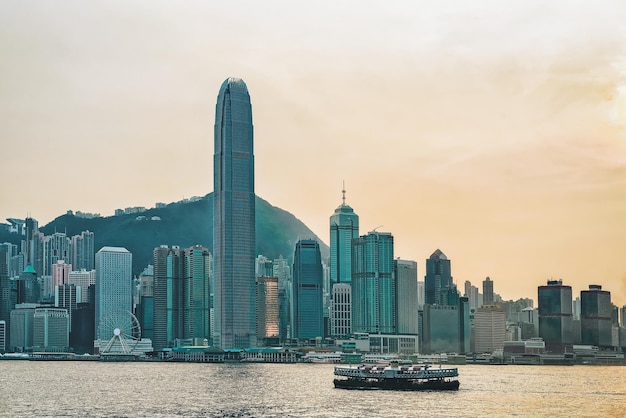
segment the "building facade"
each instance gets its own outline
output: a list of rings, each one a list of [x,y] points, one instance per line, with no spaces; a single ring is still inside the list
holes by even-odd
[[[372,333],[393,334],[397,333],[397,312],[396,283],[394,275],[394,241],[391,233],[373,231],[352,241],[352,333]]]
[[[94,233],[89,231],[83,231],[80,235],[76,235],[71,238],[72,244],[72,254],[71,263],[74,270],[93,270],[95,261]]]
[[[270,341],[279,341],[279,298],[278,277],[271,277],[263,276],[257,278],[257,288],[256,292],[257,300],[257,337],[259,341],[259,345],[268,346]]]
[[[359,218],[352,208],[345,203],[345,190],[343,190],[343,199],[342,204],[338,207],[330,218],[330,279],[331,285],[338,283],[350,283],[352,275],[352,240],[359,237]]]
[[[40,307],[35,309],[33,316],[33,351],[60,352],[67,352],[69,349],[69,343],[70,323],[67,309],[61,308]]]
[[[96,282],[95,287],[95,322],[96,338],[100,340],[109,340],[113,337],[112,330],[101,321],[114,312],[132,312],[132,255],[127,249],[120,247],[103,247],[95,255]],[[130,329],[131,324],[118,324]]]
[[[292,301],[292,316],[293,338],[310,338],[323,337],[323,276],[321,254],[319,244],[316,240],[305,239],[297,241],[294,255]]]
[[[352,334],[352,325],[351,314],[352,310],[351,301],[351,284],[347,283],[338,283],[334,285],[333,284],[330,313],[330,335],[335,338],[348,337]]]
[[[177,246],[170,247],[163,245],[154,249],[153,283],[152,288],[154,309],[153,324],[153,347],[158,350],[175,346],[175,340],[193,339],[200,343],[205,340],[210,341],[211,337],[210,304],[210,294],[211,256],[207,248],[196,246],[184,250]],[[143,297],[144,302],[149,302],[148,297]],[[144,317],[150,312],[144,312]]]
[[[474,314],[474,351],[481,353],[487,352],[491,353],[496,350],[502,350],[504,346],[506,327],[505,312],[499,306],[491,305],[484,305],[476,310]]]
[[[256,346],[255,251],[255,207],[253,133],[251,102],[247,87],[243,80],[229,77],[221,86],[217,100],[214,133],[214,179],[213,248],[215,281],[214,302],[215,321],[213,334],[214,344],[222,348],[244,348]]]
[[[590,285],[588,290],[581,291],[581,313],[580,317],[581,323],[581,343],[585,345],[594,345],[600,347],[612,347],[612,309],[611,296],[610,292],[602,290],[602,287],[598,285]]]
[[[543,338],[548,352],[562,353],[569,349],[574,342],[573,329],[572,304],[572,291],[571,286],[563,285],[562,280],[549,280],[545,286],[538,286],[538,307],[539,337]]]
[[[408,260],[396,259],[394,262],[394,269],[397,285],[397,331],[399,334],[418,335],[418,323],[417,278],[418,274],[417,269],[417,262]]]
[[[83,303],[90,302],[89,295],[89,287],[95,285],[96,275],[95,269],[91,270],[87,270],[71,271],[68,275],[67,283],[80,287],[81,291],[81,298],[80,298]]]
[[[485,277],[487,278],[483,281],[483,305],[493,305],[494,301],[494,295],[493,282],[489,277]]]
[[[447,292],[453,287],[453,280],[451,274],[451,262],[441,250],[437,249],[426,261],[425,290],[425,303],[432,305],[451,305],[448,303]]]

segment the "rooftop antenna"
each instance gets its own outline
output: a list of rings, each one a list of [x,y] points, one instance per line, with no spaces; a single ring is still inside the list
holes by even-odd
[[[341,181],[343,182],[342,193],[342,206],[345,206],[345,192],[346,194],[345,185],[345,180]]]

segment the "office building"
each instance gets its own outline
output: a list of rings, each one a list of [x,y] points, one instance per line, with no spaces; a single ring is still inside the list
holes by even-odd
[[[54,306],[58,308],[63,308],[67,310],[70,329],[71,333],[72,313],[77,309],[77,305],[82,302],[82,293],[81,288],[71,284],[65,284],[63,285],[57,285],[55,288]]]
[[[373,231],[352,241],[352,333],[370,333],[397,334],[397,314],[396,283],[394,275],[394,241],[391,233]]]
[[[417,262],[408,260],[396,259],[394,262],[394,269],[397,286],[397,330],[398,334],[411,335],[416,335],[418,332],[418,303],[417,298],[418,294],[417,283]]]
[[[485,277],[487,278],[483,281],[483,305],[493,305],[494,303],[494,297],[493,282],[489,277]]]
[[[279,298],[278,277],[271,277],[263,276],[257,278],[256,297],[257,295],[257,337],[260,345],[265,346],[269,346],[279,342]]]
[[[321,256],[319,244],[316,240],[308,239],[303,239],[296,242],[293,270],[293,284],[292,309],[293,315],[292,326],[293,338],[309,338],[323,337],[323,304],[322,297],[323,277]]]
[[[437,249],[426,261],[425,290],[425,303],[432,305],[456,305],[456,303],[450,303],[449,296],[450,291],[453,287],[453,280],[451,274],[451,262],[441,250]]]
[[[243,80],[229,77],[221,86],[217,100],[214,133],[214,173],[213,252],[215,283],[214,298],[215,328],[213,332],[214,344],[222,348],[244,348],[256,346],[255,249],[255,207],[253,133],[251,102],[247,87]]]
[[[279,333],[280,341],[284,341],[289,338],[291,338],[291,302],[292,292],[291,269],[288,260],[282,257],[282,254],[278,259],[274,259],[273,264],[273,272],[272,277],[278,277],[279,297]]]
[[[58,352],[67,352],[69,349],[69,331],[70,323],[67,309],[61,308],[43,307],[39,307],[35,309],[33,316],[33,351]]]
[[[494,305],[484,305],[476,310],[474,314],[474,351],[481,353],[491,353],[497,350],[502,350],[504,346],[506,328],[505,311],[498,306]]]
[[[337,338],[344,338],[349,337],[352,333],[352,326],[351,313],[352,309],[351,304],[351,284],[347,283],[338,283],[332,286],[332,293],[330,313],[330,336]]]
[[[330,279],[331,285],[337,283],[350,283],[352,275],[351,273],[352,265],[352,240],[359,237],[359,217],[350,206],[345,203],[345,188],[342,192],[342,204],[338,207],[330,218]]]
[[[111,328],[100,322],[115,312],[132,312],[132,255],[127,249],[120,247],[103,247],[95,255],[96,280],[95,287],[95,319],[96,339],[103,341],[108,341],[113,337]],[[127,329],[132,329],[129,316],[128,323],[116,324]]]
[[[62,286],[67,283],[69,283],[69,275],[72,270],[72,265],[67,263],[63,260],[57,260],[57,262],[52,265],[51,273],[51,281],[49,282],[50,288],[45,290],[44,297],[47,299],[54,295],[54,293],[56,286]]]
[[[199,246],[195,246],[184,250],[177,246],[170,247],[163,245],[154,249],[153,286],[153,297],[154,309],[153,323],[154,335],[153,346],[158,350],[168,347],[173,347],[176,340],[193,339],[201,343],[205,340],[210,341],[210,286],[209,282],[211,261],[210,254],[206,248]],[[144,318],[150,311],[144,310]],[[144,298],[144,302],[150,303],[149,299]]]
[[[75,286],[81,289],[81,294],[80,299],[83,303],[88,302],[92,302],[89,298],[89,287],[95,285],[96,277],[96,270],[81,270],[79,271],[72,271],[68,273],[67,283]]]
[[[571,347],[574,341],[573,332],[572,303],[572,291],[571,286],[563,285],[562,280],[548,280],[547,285],[538,287],[538,307],[539,337],[543,338],[545,342],[547,351],[557,353],[562,353],[568,350],[571,352]]]
[[[581,323],[581,343],[584,345],[594,345],[600,347],[612,347],[612,310],[611,295],[609,291],[602,290],[602,287],[598,285],[590,285],[588,290],[581,291],[580,299],[581,303],[581,313],[580,317]]]
[[[22,352],[32,351],[33,345],[33,316],[38,305],[33,303],[23,303],[15,305],[15,309],[12,310],[10,314],[10,349],[6,351]]]
[[[7,346],[6,342],[7,342],[6,336],[7,332],[6,321],[4,320],[0,320],[0,354],[4,354],[6,351]]]

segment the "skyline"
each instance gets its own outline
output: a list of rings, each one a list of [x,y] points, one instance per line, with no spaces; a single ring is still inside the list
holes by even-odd
[[[346,181],[347,202],[359,216],[361,236],[377,227],[394,235],[396,256],[418,262],[418,277],[424,279],[426,259],[439,247],[451,260],[454,281],[460,289],[466,279],[478,286],[488,275],[494,282],[494,291],[507,299],[536,296],[537,288],[549,279],[562,279],[577,294],[597,282],[610,291],[615,304],[626,304],[626,193],[626,28],[626,6],[615,1],[586,4],[528,2],[504,5],[488,0],[478,6],[454,2],[419,7],[410,2],[396,2],[394,7],[373,4],[321,2],[308,10],[286,2],[213,4],[156,2],[113,5],[95,1],[87,5],[70,1],[57,4],[6,2],[0,6],[0,50],[5,58],[0,68],[0,139],[7,156],[0,168],[0,218],[32,216],[44,224],[69,209],[110,215],[117,207],[153,205],[211,192],[213,109],[217,85],[227,77],[240,77],[248,83],[255,112],[256,194],[295,215],[329,244],[329,218],[341,202],[342,181]]]

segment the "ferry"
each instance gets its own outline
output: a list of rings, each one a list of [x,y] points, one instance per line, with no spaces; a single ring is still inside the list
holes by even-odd
[[[342,389],[372,389],[416,391],[425,390],[433,391],[446,390],[458,390],[460,385],[458,378],[458,368],[435,368],[428,365],[422,365],[400,366],[395,360],[387,366],[360,365],[356,367],[346,366],[335,366],[334,371],[334,387]]]

